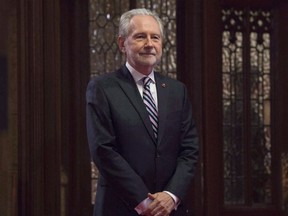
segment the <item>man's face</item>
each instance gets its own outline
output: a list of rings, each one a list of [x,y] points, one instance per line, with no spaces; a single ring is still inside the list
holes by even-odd
[[[127,60],[131,66],[140,72],[146,75],[150,73],[155,65],[160,61],[162,54],[162,38],[159,26],[156,20],[151,16],[142,15],[138,15],[133,17],[130,22],[130,30],[129,35],[125,38],[119,37],[118,41],[121,51],[125,53]]]

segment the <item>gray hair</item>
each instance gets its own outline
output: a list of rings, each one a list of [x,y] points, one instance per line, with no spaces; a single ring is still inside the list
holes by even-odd
[[[121,16],[119,26],[119,36],[126,37],[129,35],[130,27],[130,22],[133,17],[139,15],[145,15],[152,16],[157,22],[159,26],[161,35],[164,40],[164,27],[162,21],[159,17],[157,13],[153,12],[150,10],[143,8],[139,8],[137,9],[133,9],[126,12]]]

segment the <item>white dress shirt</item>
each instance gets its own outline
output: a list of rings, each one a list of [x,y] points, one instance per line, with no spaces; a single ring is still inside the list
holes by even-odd
[[[143,89],[144,87],[143,82],[143,78],[147,76],[135,70],[128,62],[126,62],[126,66],[130,72],[132,76],[133,77],[139,91],[142,97],[143,97]],[[152,81],[150,84],[150,91],[154,100],[157,110],[158,108],[158,100],[157,95],[156,84],[154,75],[154,71],[151,71],[151,72],[148,76]]]

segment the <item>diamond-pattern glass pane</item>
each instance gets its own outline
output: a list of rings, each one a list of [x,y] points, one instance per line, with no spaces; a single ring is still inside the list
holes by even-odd
[[[129,9],[129,0],[90,0],[89,8],[90,10],[89,16],[90,18],[89,28],[90,48],[90,64],[91,76],[94,76],[113,71],[113,70],[117,69],[120,65],[124,63],[124,57],[119,51],[116,39],[117,39],[119,20],[121,14]]]
[[[271,146],[271,117],[270,113],[271,101],[271,61],[270,56],[271,50],[270,45],[271,23],[272,19],[270,11],[227,8],[222,10],[222,20],[223,24],[222,41],[222,94],[223,116],[223,138],[224,144],[223,153],[224,159],[223,163],[224,167],[224,200],[226,205],[265,204],[271,204],[272,200],[272,186],[271,163],[272,159]]]

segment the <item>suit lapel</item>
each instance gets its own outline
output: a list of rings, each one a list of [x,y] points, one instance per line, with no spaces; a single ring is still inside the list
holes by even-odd
[[[158,135],[158,139],[157,143],[160,144],[163,137],[165,127],[165,123],[167,112],[167,101],[168,91],[169,87],[165,81],[164,76],[160,76],[158,73],[154,73],[155,75],[156,84],[158,101],[158,116],[159,120]]]
[[[156,140],[153,131],[151,123],[149,118],[148,113],[142,99],[137,87],[137,86],[133,78],[128,69],[124,66],[118,71],[118,78],[120,79],[119,84],[121,88],[126,95],[129,100],[136,110],[141,118],[150,136],[156,144]]]

